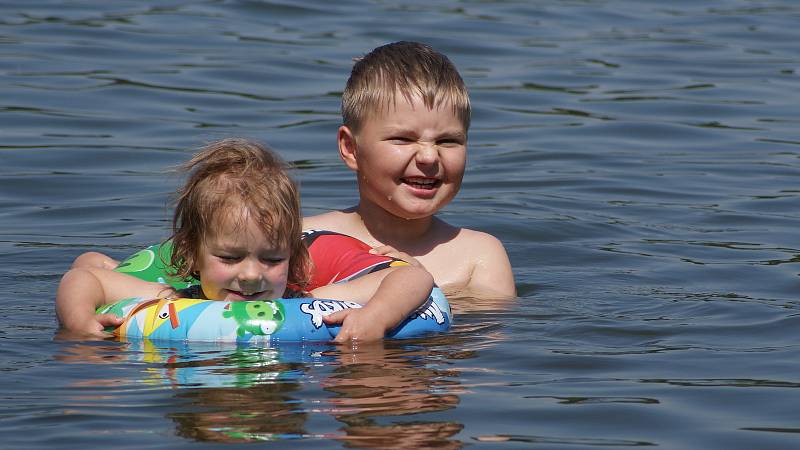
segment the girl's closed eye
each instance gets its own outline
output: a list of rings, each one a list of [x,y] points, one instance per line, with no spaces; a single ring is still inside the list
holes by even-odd
[[[271,256],[267,257],[264,257],[260,258],[263,263],[273,265],[281,264],[282,263],[288,259],[288,257],[284,256]]]
[[[217,258],[224,262],[231,263],[237,262],[241,260],[242,259],[241,257],[236,255],[223,254],[219,254],[214,256],[218,257]]]

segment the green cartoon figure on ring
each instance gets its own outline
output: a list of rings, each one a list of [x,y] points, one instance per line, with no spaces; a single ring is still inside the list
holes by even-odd
[[[172,241],[165,241],[167,242],[150,246],[132,255],[124,260],[114,269],[115,271],[128,274],[144,280],[158,282],[168,284],[177,289],[184,289],[199,282],[194,279],[183,279],[169,276],[170,270],[169,261],[172,251]]]
[[[242,337],[248,332],[254,335],[270,335],[276,332],[279,327],[283,324],[285,313],[281,304],[273,301],[250,301],[246,302],[232,302],[227,306],[228,310],[223,313],[223,317],[228,318],[232,317],[238,323],[237,336]]]

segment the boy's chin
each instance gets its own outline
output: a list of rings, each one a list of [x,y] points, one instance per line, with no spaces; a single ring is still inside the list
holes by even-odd
[[[448,198],[435,197],[428,199],[413,198],[409,199],[401,199],[397,202],[392,202],[391,206],[397,216],[407,220],[413,220],[429,218],[437,213],[449,203],[452,197]]]
[[[413,196],[401,195],[398,198],[391,200],[385,197],[376,199],[371,199],[370,204],[377,209],[384,211],[395,217],[406,220],[416,220],[430,218],[449,203],[453,196],[437,197],[426,199],[421,199]]]
[[[417,220],[429,218],[436,214],[442,207],[433,204],[421,206],[420,205],[410,206],[406,206],[396,205],[392,208],[386,210],[396,217],[407,220]]]

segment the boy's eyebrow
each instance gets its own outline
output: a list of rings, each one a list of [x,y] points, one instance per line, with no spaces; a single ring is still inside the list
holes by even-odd
[[[390,125],[383,128],[383,132],[387,134],[394,134],[417,133],[413,128],[407,128],[399,126],[394,126]],[[466,139],[466,132],[462,129],[454,129],[450,130],[446,130],[440,133],[438,137],[446,137]]]
[[[467,134],[466,133],[466,132],[462,130],[457,130],[459,131],[447,131],[443,133],[442,132],[442,136],[454,138],[466,139]]]

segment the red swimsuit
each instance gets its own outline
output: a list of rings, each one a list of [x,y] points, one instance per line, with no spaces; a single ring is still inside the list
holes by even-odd
[[[351,279],[394,265],[407,265],[407,263],[387,256],[370,254],[371,247],[359,240],[343,234],[327,231],[310,230],[304,232],[302,237],[307,246],[314,265],[311,278],[305,290],[312,290],[316,288],[334,283]]]

